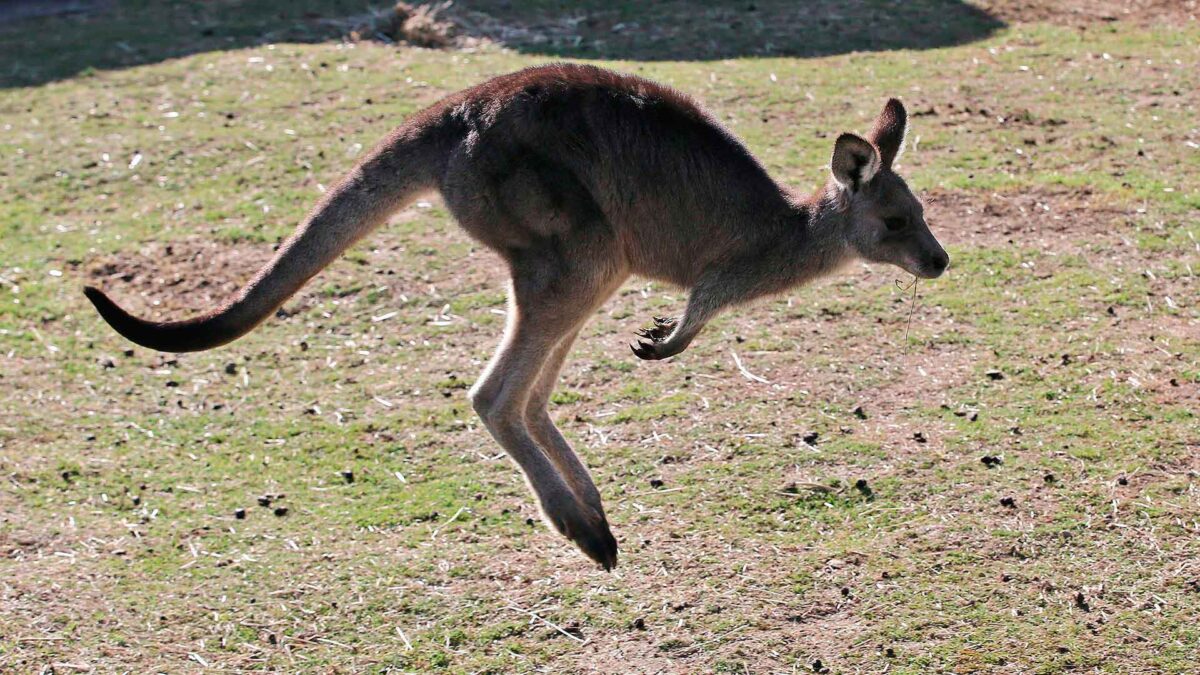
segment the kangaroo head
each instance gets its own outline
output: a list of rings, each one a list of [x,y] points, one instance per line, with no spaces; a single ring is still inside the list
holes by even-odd
[[[868,139],[849,133],[842,134],[836,141],[831,164],[834,183],[831,188],[839,192],[838,202],[845,207],[845,238],[855,254],[866,260],[893,264],[918,277],[933,278],[940,276],[949,264],[949,257],[930,230],[925,220],[923,206],[912,193],[903,179],[892,170],[892,165],[903,144],[907,122],[907,112],[898,100],[890,99],[880,114]]]

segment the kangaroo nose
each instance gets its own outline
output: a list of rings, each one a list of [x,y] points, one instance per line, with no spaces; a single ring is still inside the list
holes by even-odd
[[[944,250],[932,255],[928,262],[928,268],[933,279],[941,275],[949,265],[949,256]]]

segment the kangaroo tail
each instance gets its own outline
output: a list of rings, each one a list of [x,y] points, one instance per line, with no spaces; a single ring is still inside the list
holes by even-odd
[[[243,336],[268,317],[309,280],[353,244],[386,221],[391,214],[412,202],[420,193],[437,188],[446,151],[438,148],[428,128],[402,126],[373,150],[347,176],[327,192],[272,259],[232,300],[215,310],[195,318],[173,322],[155,322],[131,316],[94,286],[83,290],[104,320],[125,338],[144,347],[167,352],[199,351],[219,346]]]

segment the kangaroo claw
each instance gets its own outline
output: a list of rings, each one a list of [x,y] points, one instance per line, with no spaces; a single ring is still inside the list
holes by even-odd
[[[663,353],[659,348],[675,329],[677,322],[676,318],[664,317],[653,317],[654,327],[640,329],[636,333],[639,337],[645,338],[630,346],[634,354],[644,360],[659,360],[671,355]]]

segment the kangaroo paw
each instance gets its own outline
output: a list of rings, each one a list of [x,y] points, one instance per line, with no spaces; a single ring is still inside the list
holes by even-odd
[[[637,330],[637,335],[644,339],[635,344],[630,346],[635,355],[645,360],[658,360],[674,354],[666,352],[660,347],[677,326],[677,319],[669,317],[653,317],[654,327]]]

